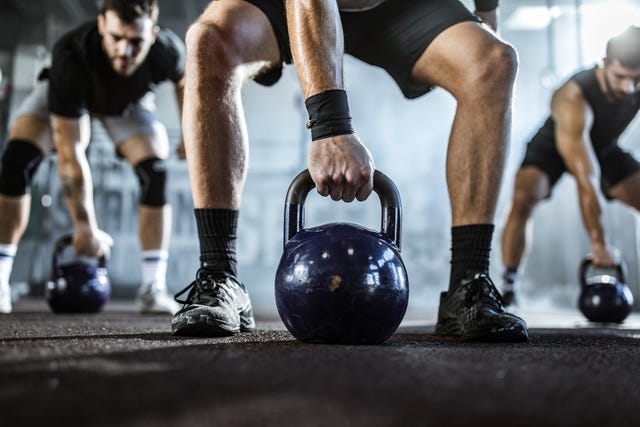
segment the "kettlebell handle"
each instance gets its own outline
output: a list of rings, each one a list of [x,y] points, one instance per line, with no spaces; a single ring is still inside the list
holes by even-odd
[[[593,260],[591,256],[587,256],[582,260],[579,270],[579,280],[583,289],[587,286],[586,278],[586,274],[589,267],[593,265]],[[626,283],[626,269],[622,261],[617,263],[614,268],[618,281],[622,283]]]
[[[400,194],[394,182],[380,171],[374,170],[373,190],[378,194],[382,210],[381,223],[381,234],[399,249],[401,245],[401,203]],[[289,187],[286,197],[284,223],[284,245],[293,237],[304,228],[304,205],[307,195],[316,186],[307,168],[295,177]]]
[[[72,245],[72,235],[64,235],[57,239],[54,245],[54,248],[52,256],[52,264],[54,268],[58,271],[61,261],[62,253],[67,247]],[[101,257],[97,257],[98,261],[98,268],[106,268],[107,263],[107,259],[104,253]]]

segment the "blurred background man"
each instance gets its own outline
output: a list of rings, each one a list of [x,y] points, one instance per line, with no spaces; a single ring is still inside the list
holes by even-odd
[[[132,165],[140,182],[139,233],[142,249],[142,282],[138,291],[137,304],[141,312],[175,312],[176,305],[166,291],[166,271],[172,211],[166,201],[166,159],[169,154],[169,144],[165,128],[155,117],[153,87],[164,80],[174,81],[179,102],[182,95],[184,44],[175,34],[156,25],[159,10],[155,0],[104,0],[98,19],[84,24],[64,35],[54,46],[51,66],[42,72],[34,89],[23,102],[11,127],[8,142],[3,153],[0,174],[0,312],[11,312],[11,296],[9,280],[18,243],[27,226],[31,201],[29,194],[32,178],[43,158],[55,149],[63,192],[73,223],[73,245],[80,256],[100,256],[107,252],[114,240],[99,228],[94,209],[92,175],[85,153],[91,137],[90,121],[92,117],[100,121],[117,147],[116,151]]]

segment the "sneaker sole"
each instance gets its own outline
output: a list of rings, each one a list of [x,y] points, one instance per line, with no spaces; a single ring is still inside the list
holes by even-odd
[[[505,326],[497,326],[480,328],[464,333],[454,319],[453,321],[437,322],[435,330],[436,335],[454,336],[459,337],[465,341],[492,342],[527,342],[529,339],[528,329],[521,324],[515,322]]]
[[[172,332],[174,335],[189,336],[212,337],[218,337],[231,336],[243,332],[249,332],[255,330],[255,323],[252,316],[248,317],[241,315],[241,320],[239,325],[221,322],[220,320],[213,318],[205,313],[192,313],[187,312],[180,315],[174,316],[172,323]]]
[[[189,315],[178,316],[172,323],[172,332],[174,335],[189,336],[216,337],[232,336],[240,332],[240,326],[226,325],[204,314],[196,315]]]

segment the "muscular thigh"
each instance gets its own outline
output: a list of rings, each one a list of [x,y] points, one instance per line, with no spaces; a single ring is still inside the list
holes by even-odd
[[[609,197],[619,200],[628,205],[640,211],[640,172],[635,172],[618,183],[609,190]]]
[[[243,64],[249,74],[262,84],[272,84],[279,79],[282,61],[291,62],[283,0],[213,0],[198,19],[197,24],[210,25],[221,31],[221,36],[233,51],[232,55],[237,56],[237,60]],[[275,81],[271,82],[266,74],[273,69],[277,70]]]
[[[601,179],[601,189],[604,195],[609,199],[617,199],[637,209],[640,209],[640,163],[636,160],[634,156],[624,150],[616,144],[611,144],[597,153],[598,161],[600,165]]]
[[[473,70],[478,70],[478,65],[486,61],[495,46],[502,43],[498,38],[483,25],[477,22],[462,22],[448,28],[438,35],[420,56],[412,70],[412,78],[417,82],[439,86],[456,95],[457,90],[461,83],[468,83],[481,76]]]
[[[19,139],[29,141],[35,144],[41,149],[43,153],[48,154],[52,152],[54,144],[49,124],[49,114],[47,98],[48,90],[48,81],[38,81],[32,90],[22,102],[17,110],[16,117],[11,127],[9,134],[9,139]]]
[[[385,69],[394,79],[407,98],[416,98],[432,89],[433,83],[426,80],[418,81],[412,77],[412,69],[425,50],[449,28],[463,22],[477,22],[477,18],[458,0],[390,0],[373,9],[363,12],[345,12],[341,13],[345,37],[345,48],[346,52],[368,63]]]
[[[130,164],[135,165],[141,161],[153,157],[164,159],[168,158],[169,152],[169,143],[165,128],[159,121],[154,124],[158,127],[155,132],[151,134],[142,134],[133,136],[121,142],[117,148],[118,152],[128,160]]]
[[[32,142],[35,145],[45,154],[50,154],[53,149],[53,140],[48,120],[43,118],[29,115],[22,115],[17,117],[16,117],[8,135],[10,140],[15,139]]]
[[[515,192],[519,197],[523,197],[530,203],[536,203],[548,196],[550,192],[550,180],[546,173],[537,166],[522,166],[516,174],[515,185]]]
[[[567,170],[565,163],[556,148],[554,140],[546,138],[543,134],[537,133],[527,145],[525,155],[520,167],[520,171],[531,170],[537,171],[544,176],[546,182],[542,197],[550,197],[552,189]]]
[[[152,111],[152,105],[144,106],[140,104],[131,108],[121,116],[103,116],[99,119],[116,145],[118,153],[124,157],[133,165],[149,157],[167,158],[169,154],[169,143],[167,133],[163,124],[158,121]]]

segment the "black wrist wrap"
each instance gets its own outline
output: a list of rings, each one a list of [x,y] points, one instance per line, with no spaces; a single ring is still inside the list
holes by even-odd
[[[309,119],[306,125],[311,131],[313,141],[324,138],[340,135],[350,134],[354,133],[351,122],[346,92],[343,90],[336,89],[322,92],[312,96],[305,100],[305,104],[309,115]]]
[[[476,10],[482,12],[487,12],[495,10],[498,6],[499,2],[498,0],[475,0]]]

